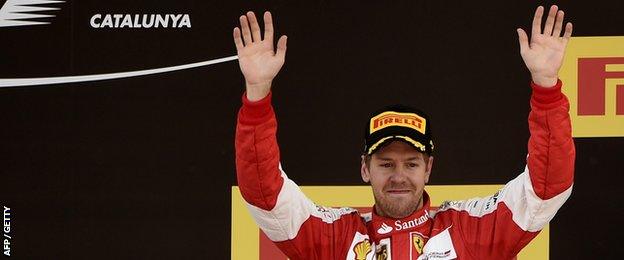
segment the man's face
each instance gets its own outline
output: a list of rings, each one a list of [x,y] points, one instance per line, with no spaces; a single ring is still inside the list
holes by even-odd
[[[428,181],[433,162],[433,157],[429,157],[428,163],[423,153],[419,152],[411,146],[401,141],[395,141],[382,148],[372,155],[367,165],[364,155],[362,159],[361,172],[363,180],[371,184],[375,199],[377,214],[387,217],[398,218],[403,218],[409,215],[422,206],[422,196],[425,185]]]

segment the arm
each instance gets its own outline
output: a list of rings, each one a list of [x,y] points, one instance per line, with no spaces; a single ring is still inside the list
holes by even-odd
[[[561,65],[566,45],[572,32],[572,26],[569,22],[563,37],[559,36],[562,28],[563,12],[552,6],[542,34],[540,27],[543,10],[540,6],[536,11],[533,24],[532,42],[529,44],[527,36],[522,29],[518,29],[522,57],[531,72],[532,81],[531,111],[529,117],[530,138],[528,144],[527,166],[524,172],[508,183],[493,196],[446,204],[443,210],[452,209],[457,211],[454,221],[460,223],[461,233],[469,245],[469,254],[478,259],[508,259],[513,257],[536,236],[543,227],[553,218],[557,211],[571,194],[573,180],[575,152],[571,131],[568,100],[561,92],[562,83],[558,79],[558,71]]]
[[[264,41],[261,37],[260,29],[254,13],[250,12],[239,17],[241,28],[234,28],[233,36],[239,59],[239,66],[245,78],[246,91],[243,97],[243,105],[239,111],[235,142],[236,146],[236,154],[237,176],[241,192],[246,201],[265,210],[273,208],[282,184],[282,179],[278,168],[279,160],[279,151],[275,137],[277,125],[271,104],[270,92],[272,81],[284,64],[286,48],[286,36],[279,37],[277,53],[273,49],[273,27],[271,14],[267,11],[264,15],[265,26]]]
[[[243,96],[243,105],[239,111],[235,139],[237,179],[243,198],[247,201],[249,210],[259,226],[272,241],[291,259],[333,259],[339,256],[343,258],[348,252],[344,251],[354,239],[339,236],[334,234],[355,234],[348,231],[354,228],[352,220],[360,217],[356,211],[349,209],[330,209],[317,206],[305,196],[294,182],[290,180],[281,168],[279,148],[276,137],[277,123],[271,102],[271,83],[283,64],[286,48],[286,37],[282,36],[278,42],[277,52],[273,52],[273,30],[270,12],[264,13],[265,29],[265,39],[261,40],[260,30],[253,12],[241,16],[242,38],[240,29],[234,28],[234,40],[238,51],[240,68],[246,79],[246,92]]]
[[[575,150],[571,135],[571,127],[569,115],[569,104],[567,99],[561,92],[561,81],[558,81],[558,72],[562,64],[566,46],[572,34],[572,26],[570,22],[566,23],[564,35],[560,37],[563,26],[564,12],[553,5],[549,12],[543,32],[541,30],[541,23],[543,8],[539,7],[534,17],[530,44],[525,30],[518,29],[520,48],[522,57],[531,73],[534,84],[532,84],[533,94],[531,100],[531,106],[532,110],[529,117],[529,128],[532,136],[529,142],[529,156],[527,164],[529,171],[536,173],[530,175],[536,194],[542,199],[549,199],[562,192],[572,185],[574,168]]]

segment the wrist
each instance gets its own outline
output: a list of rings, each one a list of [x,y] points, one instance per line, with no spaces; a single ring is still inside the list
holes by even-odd
[[[555,86],[556,84],[557,86],[558,78],[557,76],[548,76],[532,75],[532,79],[533,83],[539,86],[546,88],[550,88]]]
[[[259,83],[252,83],[246,82],[246,96],[249,101],[257,101],[262,99],[269,95],[271,87],[271,81],[267,82]]]
[[[239,121],[244,124],[257,125],[263,123],[270,119],[273,114],[273,110],[271,104],[271,94],[269,91],[269,94],[263,98],[256,101],[252,101],[247,98],[247,93],[243,94],[242,101],[242,106],[239,111]]]
[[[538,85],[534,82],[530,84],[532,89],[531,102],[532,108],[546,109],[550,109],[559,106],[560,102],[565,99],[565,97],[561,90],[562,88],[562,84],[561,80],[557,80],[556,85],[549,87],[545,87]]]

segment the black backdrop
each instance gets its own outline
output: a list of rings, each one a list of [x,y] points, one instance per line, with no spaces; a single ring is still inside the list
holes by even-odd
[[[375,1],[306,1],[237,2],[215,1],[89,1],[61,2],[47,26],[0,27],[0,78],[61,76],[109,73],[171,66],[236,55],[230,33],[245,10],[273,11],[277,33],[289,35],[287,61],[274,84],[274,102],[280,125],[279,134],[283,166],[300,185],[362,185],[358,168],[363,122],[370,111],[385,104],[398,102],[420,107],[432,116],[437,152],[431,184],[503,184],[522,171],[526,157],[529,75],[520,57],[515,27],[529,28],[535,6],[552,2],[516,1],[511,2]],[[244,85],[236,60],[200,68],[142,77],[82,83],[0,89],[0,203],[11,208],[12,252],[15,259],[228,259],[230,254],[230,191],[235,182],[233,146],[235,119]],[[551,224],[551,259],[613,259],[624,252],[618,240],[624,210],[620,194],[623,171],[619,161],[624,138],[576,138],[577,162],[575,191]],[[574,26],[574,36],[624,36],[624,5],[623,1],[559,1]],[[91,28],[88,20],[95,14],[185,13],[191,16],[192,28],[168,29]]]

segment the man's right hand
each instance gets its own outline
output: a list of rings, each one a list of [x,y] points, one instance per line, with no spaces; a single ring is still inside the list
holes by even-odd
[[[264,14],[264,39],[261,38],[261,33],[259,25],[254,13],[250,11],[243,15],[239,18],[242,29],[234,28],[233,35],[234,41],[237,49],[239,64],[246,81],[246,91],[247,99],[251,101],[256,101],[260,100],[268,95],[270,91],[272,81],[279,71],[284,63],[285,59],[287,37],[284,35],[279,38],[277,45],[277,51],[274,51],[273,40],[273,27],[271,13],[267,11]]]

